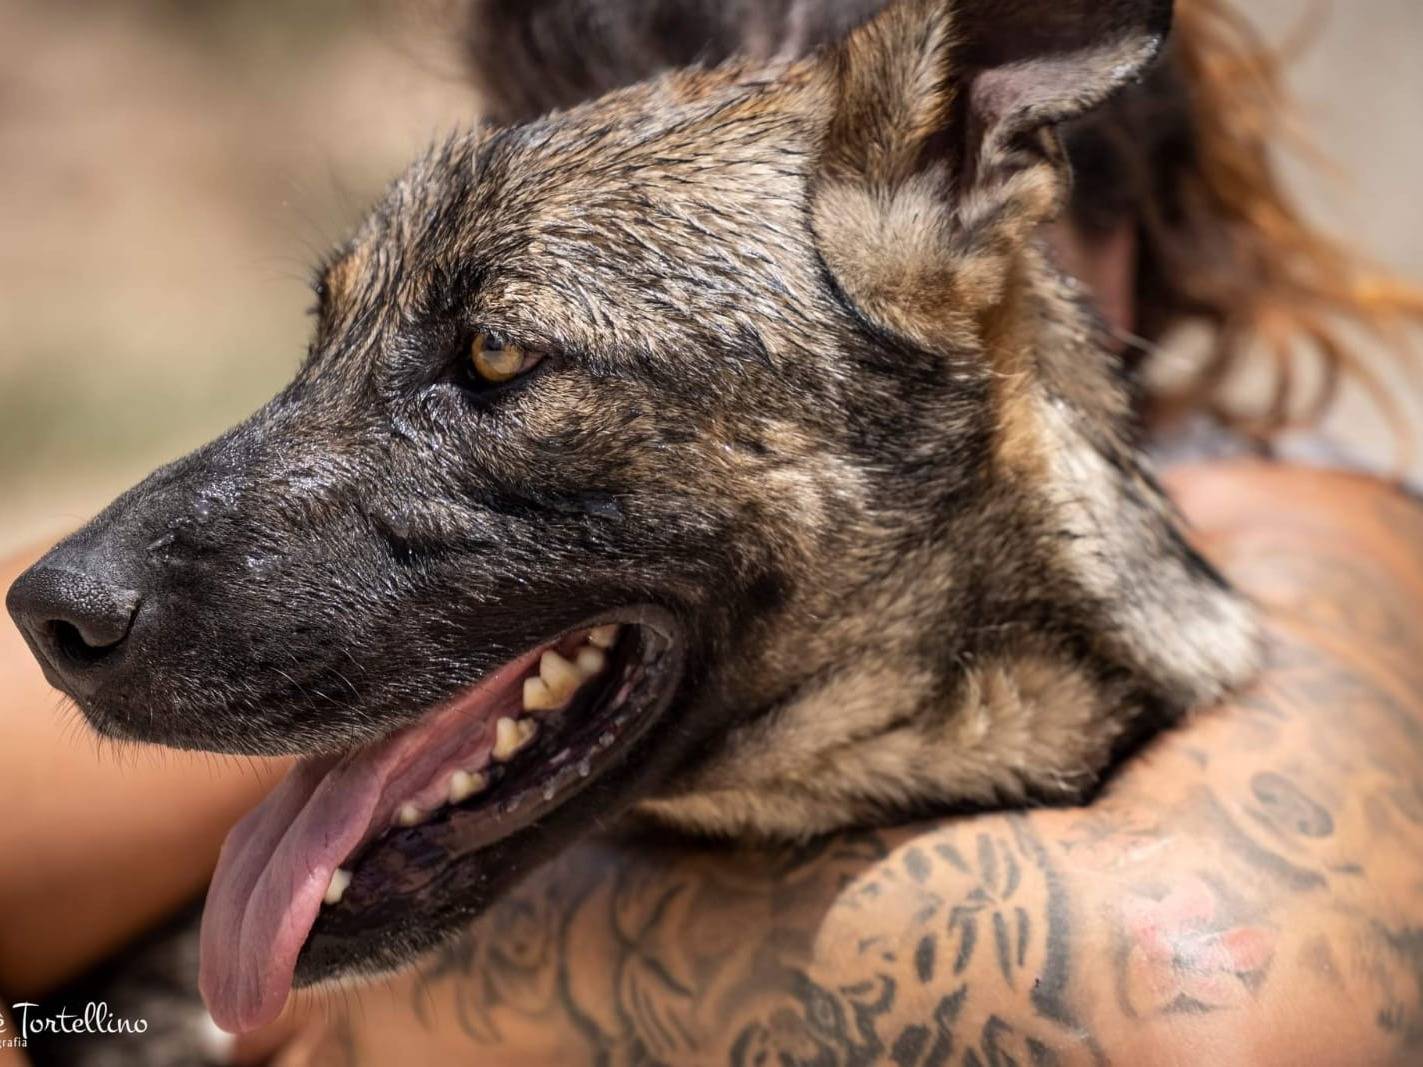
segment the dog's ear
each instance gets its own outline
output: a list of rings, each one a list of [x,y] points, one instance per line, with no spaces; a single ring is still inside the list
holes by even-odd
[[[996,300],[1013,250],[1057,210],[1064,197],[1065,167],[1051,128],[1096,106],[1147,66],[1160,49],[1171,19],[1171,0],[901,0],[816,60],[831,108],[814,193],[813,225],[826,260],[845,294],[872,318],[915,335],[934,324],[921,321],[924,302],[971,317]]]

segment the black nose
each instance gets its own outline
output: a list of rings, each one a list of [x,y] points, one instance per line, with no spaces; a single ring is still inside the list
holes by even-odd
[[[96,690],[118,658],[138,611],[141,594],[87,571],[43,560],[17,578],[6,598],[7,608],[43,665],[52,684],[76,696],[87,696]]]

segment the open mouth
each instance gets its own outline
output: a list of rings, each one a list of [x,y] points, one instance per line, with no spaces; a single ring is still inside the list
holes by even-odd
[[[628,778],[629,753],[664,710],[680,677],[682,652],[675,625],[665,612],[648,607],[611,613],[557,637],[507,663],[389,737],[347,753],[304,758],[268,798],[235,827],[224,844],[203,915],[200,987],[217,1024],[236,1033],[262,1025],[277,1017],[292,987],[354,971],[396,965],[441,941],[582,827],[611,816],[625,792],[613,780]]]

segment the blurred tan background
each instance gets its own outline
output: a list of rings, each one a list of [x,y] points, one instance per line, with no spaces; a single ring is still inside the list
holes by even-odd
[[[330,0],[0,0],[0,551],[74,526],[153,466],[187,450],[249,412],[294,372],[307,343],[308,269],[425,143],[471,121],[474,111],[436,5]]]
[[[306,344],[307,269],[404,163],[429,140],[474,119],[474,100],[461,84],[438,6],[425,2],[201,0],[0,0],[0,553],[77,524],[157,463],[179,454],[236,420],[275,390],[296,367]],[[1318,143],[1343,174],[1289,169],[1301,196],[1317,216],[1396,270],[1423,281],[1423,62],[1423,4],[1416,0],[1337,0],[1331,8],[1293,0],[1239,0],[1270,40],[1281,41],[1313,10],[1324,19],[1314,42],[1292,67],[1297,94]],[[1346,435],[1377,447],[1385,434],[1369,408],[1348,404],[1336,419]]]

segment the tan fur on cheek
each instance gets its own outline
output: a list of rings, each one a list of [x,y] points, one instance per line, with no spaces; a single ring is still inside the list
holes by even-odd
[[[950,707],[911,707],[927,687],[927,678],[847,668],[844,676],[803,698],[770,721],[747,727],[686,794],[646,801],[638,807],[647,815],[692,831],[722,835],[802,837],[936,803],[967,800],[983,803],[1016,802],[1031,794],[1068,797],[1080,792],[1107,758],[1122,726],[1105,715],[1100,687],[1079,668],[1044,657],[1022,657],[984,664],[967,671],[960,695]]]

